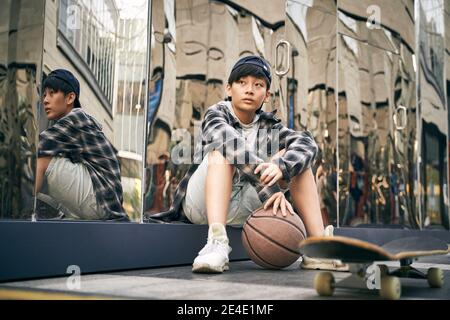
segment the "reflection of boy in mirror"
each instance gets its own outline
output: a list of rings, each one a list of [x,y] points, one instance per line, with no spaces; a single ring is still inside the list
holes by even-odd
[[[60,69],[51,72],[43,83],[43,105],[48,119],[55,123],[39,135],[39,142],[36,181],[36,191],[38,198],[45,181],[48,195],[62,208],[67,218],[95,220],[116,220],[127,221],[128,217],[122,208],[123,196],[120,174],[120,167],[116,150],[104,135],[101,125],[91,116],[81,109],[79,100],[80,92],[80,84],[73,74],[66,70]]]
[[[194,164],[180,183],[174,198],[173,210],[180,206],[188,220],[196,224],[209,224],[208,241],[193,263],[193,272],[222,272],[228,269],[228,257],[230,250],[225,224],[243,224],[249,215],[259,207],[272,208],[274,215],[279,208],[282,216],[295,213],[291,204],[286,200],[284,192],[289,190],[295,206],[303,219],[309,236],[332,234],[332,225],[324,230],[316,186],[311,168],[318,149],[313,137],[308,131],[297,132],[284,126],[274,115],[275,112],[265,112],[261,110],[263,103],[268,101],[270,94],[271,75],[268,63],[262,58],[255,56],[247,56],[239,60],[234,66],[229,77],[226,92],[230,101],[222,101],[209,108],[205,114],[202,124],[202,159],[199,165]],[[271,150],[269,139],[259,139],[260,131],[266,131],[266,137],[278,130],[279,147],[270,158],[262,154],[261,149]],[[334,264],[324,266],[324,261],[308,258],[303,258],[303,267],[334,268]],[[246,159],[238,162],[234,159]]]

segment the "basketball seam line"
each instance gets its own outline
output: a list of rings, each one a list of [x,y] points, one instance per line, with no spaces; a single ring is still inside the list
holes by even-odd
[[[290,224],[291,225],[300,232],[303,236],[303,238],[306,238],[306,234],[299,228],[293,223],[290,221],[284,218],[280,218],[276,216],[252,216],[252,218],[270,218],[275,219],[282,220]]]
[[[244,229],[243,231],[244,235],[247,241],[247,243],[254,254],[262,261],[268,265],[273,267],[276,268],[283,268],[283,267],[276,265],[273,264],[268,262],[259,255],[252,246],[248,238],[248,236]]]
[[[273,242],[281,247],[286,250],[297,255],[300,253],[295,251],[294,251],[286,247],[270,237],[264,234],[254,227],[254,226],[247,222],[247,223],[251,228],[262,236]]]

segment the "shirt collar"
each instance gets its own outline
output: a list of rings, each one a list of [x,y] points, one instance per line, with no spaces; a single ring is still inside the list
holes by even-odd
[[[274,109],[273,111],[267,112],[261,110],[260,112],[256,114],[254,119],[252,122],[252,124],[262,119],[275,121],[276,122],[280,122],[281,120],[275,117],[275,115],[278,109]],[[231,116],[233,122],[233,126],[238,125],[236,124],[242,125],[242,124],[234,113],[232,106],[230,101],[224,101],[224,105],[228,110]]]
[[[277,123],[281,121],[281,120],[275,117],[276,112],[277,114],[278,109],[274,109],[273,111],[267,112],[261,110],[260,114],[259,112],[260,119],[272,120],[273,121],[277,122]]]

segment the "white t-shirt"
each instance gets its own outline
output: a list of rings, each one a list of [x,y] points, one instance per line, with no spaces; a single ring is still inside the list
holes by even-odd
[[[252,122],[248,124],[245,124],[241,122],[234,112],[233,108],[230,101],[225,102],[233,115],[239,122],[242,128],[241,132],[246,141],[247,146],[247,150],[252,150],[256,152],[257,136],[257,135],[259,128],[259,115],[255,113],[255,116]]]

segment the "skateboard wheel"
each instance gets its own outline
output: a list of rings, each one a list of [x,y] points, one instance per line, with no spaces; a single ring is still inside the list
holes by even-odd
[[[321,272],[316,275],[314,281],[314,287],[317,293],[321,296],[332,296],[334,291],[335,285],[335,280],[333,274],[329,272]]]
[[[401,285],[399,279],[396,277],[388,276],[386,276],[381,278],[381,282],[380,295],[383,299],[393,300],[397,300],[400,298],[401,294]]]
[[[381,264],[379,265],[378,266],[378,267],[380,271],[380,275],[381,277],[386,276],[389,274],[389,269],[387,265]]]
[[[442,269],[436,268],[429,268],[427,274],[427,279],[430,287],[435,288],[440,288],[443,286],[444,282],[444,275]]]

